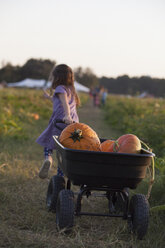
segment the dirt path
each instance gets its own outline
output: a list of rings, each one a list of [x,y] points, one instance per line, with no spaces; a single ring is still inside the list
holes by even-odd
[[[80,121],[81,122],[88,124],[90,127],[94,129],[100,138],[113,139],[115,139],[119,137],[120,136],[119,132],[116,131],[107,124],[104,119],[104,110],[98,107],[94,107],[92,102],[91,99],[85,104],[85,105],[78,110]]]

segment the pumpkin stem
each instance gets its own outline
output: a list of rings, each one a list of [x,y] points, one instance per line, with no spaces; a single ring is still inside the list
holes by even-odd
[[[118,141],[115,141],[113,145],[113,151],[116,152],[118,151],[119,147]]]
[[[77,130],[75,129],[73,133],[72,131],[70,138],[72,138],[74,142],[79,141],[83,138],[82,134],[82,130],[78,129]]]

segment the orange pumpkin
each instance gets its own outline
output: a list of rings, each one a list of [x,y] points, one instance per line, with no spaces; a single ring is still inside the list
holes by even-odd
[[[126,134],[121,136],[117,139],[117,140],[113,145],[113,150],[114,152],[127,153],[140,153],[141,149],[141,143],[139,139],[136,135],[130,134]]]
[[[39,114],[35,113],[27,113],[27,115],[32,117],[36,120],[38,120],[40,118]]]
[[[40,118],[38,114],[34,114],[33,116],[35,120],[38,120]]]
[[[73,149],[85,150],[94,151],[100,151],[100,140],[95,131],[87,125],[83,123],[75,123],[68,125],[61,133],[61,134],[59,138],[60,143],[65,147]]]
[[[113,145],[115,141],[113,140],[104,140],[106,141],[102,142],[100,147],[102,152],[113,152],[113,148],[112,143]]]

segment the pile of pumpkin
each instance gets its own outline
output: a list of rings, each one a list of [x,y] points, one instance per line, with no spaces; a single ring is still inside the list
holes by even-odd
[[[101,143],[99,138],[96,132],[90,127],[86,124],[82,123],[73,123],[66,127],[62,132],[59,138],[60,143],[66,148],[84,150],[95,151],[106,152],[110,152],[131,153],[140,153],[141,149],[141,142],[137,136],[132,134],[126,134],[121,136],[116,140],[112,140],[108,139]]]

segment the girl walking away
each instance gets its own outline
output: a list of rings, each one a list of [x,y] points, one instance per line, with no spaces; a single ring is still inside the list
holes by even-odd
[[[49,169],[52,165],[52,153],[55,148],[54,141],[52,136],[55,135],[59,136],[63,129],[69,124],[73,122],[80,122],[77,113],[77,108],[80,104],[80,101],[75,89],[74,84],[74,77],[72,69],[68,66],[64,64],[60,64],[53,68],[51,73],[50,78],[52,82],[51,90],[51,94],[48,94],[45,90],[45,96],[51,99],[53,104],[53,112],[47,127],[36,140],[37,143],[44,147],[44,153],[45,159],[41,168],[39,172],[39,177],[43,179],[47,178]],[[57,171],[57,175],[63,176],[63,174],[59,167],[58,167]],[[62,119],[65,123],[55,123]]]

